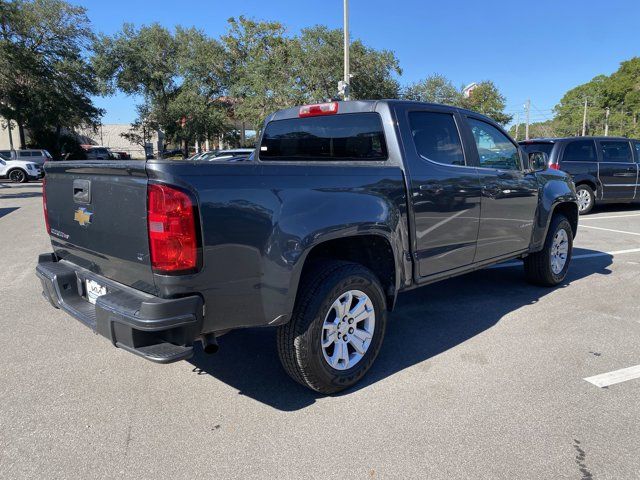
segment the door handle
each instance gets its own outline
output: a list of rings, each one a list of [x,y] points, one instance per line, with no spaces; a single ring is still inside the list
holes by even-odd
[[[426,192],[427,193],[436,194],[441,192],[444,190],[441,184],[424,184],[419,186],[420,191]]]

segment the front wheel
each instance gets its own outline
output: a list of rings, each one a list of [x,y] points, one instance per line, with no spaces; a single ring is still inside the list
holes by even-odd
[[[358,264],[335,261],[325,261],[307,274],[302,282],[291,322],[279,328],[277,339],[279,355],[284,368],[293,379],[305,386],[320,393],[331,394],[347,388],[358,382],[370,368],[378,355],[384,337],[387,320],[385,298],[380,282],[370,270]]]
[[[543,249],[541,251],[531,254],[524,259],[525,274],[528,281],[534,284],[542,286],[555,286],[561,283],[565,278],[567,274],[572,255],[573,239],[573,231],[571,226],[566,217],[560,214],[556,214],[552,219],[547,235]]]
[[[593,189],[589,186],[584,184],[576,187],[576,194],[578,202],[578,210],[579,214],[587,214],[592,210],[595,203],[595,195]]]
[[[14,169],[16,170],[12,170],[9,174],[9,178],[12,182],[17,183],[23,183],[27,182],[28,178],[26,173],[22,170],[18,169]]]

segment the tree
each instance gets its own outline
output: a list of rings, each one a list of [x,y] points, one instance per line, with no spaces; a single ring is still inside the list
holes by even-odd
[[[500,124],[504,125],[511,121],[512,116],[504,113],[505,105],[505,97],[499,91],[495,84],[491,81],[484,81],[479,83],[476,88],[472,90],[467,98],[463,98],[461,103],[463,107],[477,112],[490,117]]]
[[[158,24],[154,24],[136,29],[132,24],[124,24],[121,32],[110,37],[102,35],[97,40],[94,48],[95,54],[92,60],[96,71],[103,83],[103,93],[112,93],[119,90],[129,95],[140,95],[143,99],[143,103],[140,107],[147,115],[144,119],[138,118],[138,122],[150,122],[163,128],[177,119],[169,118],[169,104],[178,92],[178,68],[179,44],[173,33]]]
[[[277,22],[266,22],[250,20],[242,17],[229,19],[229,31],[221,38],[227,58],[226,62],[229,82],[229,94],[232,98],[235,116],[240,120],[247,122],[250,126],[257,129],[267,115],[276,110],[298,104],[301,97],[296,86],[296,79],[293,75],[293,40],[286,36],[284,26]]]
[[[463,96],[460,90],[453,85],[452,82],[442,75],[438,74],[434,74],[418,82],[412,84],[407,87],[403,93],[403,98],[410,100],[443,104],[455,106],[460,106],[463,102]]]
[[[605,105],[603,92],[608,79],[603,75],[599,75],[588,82],[578,86],[570,90],[563,96],[558,105],[554,108],[556,125],[558,133],[565,136],[578,136],[582,134],[582,128],[585,100],[587,103],[587,111],[586,134],[591,135],[603,132],[604,128]]]
[[[325,26],[319,25],[304,29],[294,43],[294,73],[304,102],[318,102],[337,97],[338,82],[343,79],[343,31],[339,29],[329,29]],[[399,91],[399,84],[393,75],[402,73],[398,61],[393,52],[385,50],[377,50],[366,46],[358,39],[354,39],[350,46],[350,70],[352,77],[350,84],[350,98],[355,99],[368,99],[397,98]]]
[[[49,148],[57,155],[60,151],[60,141],[63,128],[72,129],[78,125],[96,124],[102,112],[92,104],[91,97],[99,92],[93,69],[87,60],[94,36],[84,8],[71,5],[61,0],[15,0],[10,2],[0,1],[0,115],[17,123],[19,128],[20,147],[24,148],[26,143],[25,128],[30,130],[32,138],[48,139],[52,144],[37,146]]]

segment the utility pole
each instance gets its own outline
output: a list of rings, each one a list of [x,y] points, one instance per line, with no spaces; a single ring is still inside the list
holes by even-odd
[[[518,141],[519,122],[519,113],[520,112],[516,113],[516,117],[515,134],[515,140]]]
[[[587,116],[588,100],[589,99],[585,98],[584,105],[583,119],[582,130],[582,136],[585,136],[586,134],[586,124]]]
[[[609,119],[610,111],[609,107],[607,107],[605,113],[605,125],[604,136],[608,136],[609,128]]]
[[[344,0],[343,23],[344,43],[343,47],[344,53],[344,79],[339,83],[338,88],[344,100],[346,101],[350,99],[350,84],[349,51],[350,47],[349,30],[349,0]]]
[[[529,141],[529,137],[530,117],[530,108],[531,104],[530,99],[528,99],[525,105],[526,111],[526,120],[525,135],[525,139]]]

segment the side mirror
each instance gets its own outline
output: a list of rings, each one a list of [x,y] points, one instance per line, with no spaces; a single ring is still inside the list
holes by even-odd
[[[548,169],[549,158],[547,153],[543,152],[536,152],[538,151],[529,153],[529,163],[531,171],[542,171]]]

